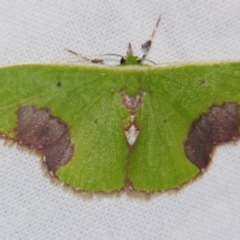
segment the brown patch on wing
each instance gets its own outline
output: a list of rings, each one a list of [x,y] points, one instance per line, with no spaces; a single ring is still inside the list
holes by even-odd
[[[58,168],[68,163],[73,155],[74,147],[71,142],[69,130],[67,124],[63,122],[60,118],[52,116],[50,110],[46,108],[37,109],[36,107],[32,106],[23,106],[25,107],[20,107],[17,111],[18,120],[17,127],[14,129],[16,133],[16,141],[20,144],[28,147],[42,152],[45,158],[45,161],[49,171],[55,172]]]
[[[128,108],[131,112],[135,112],[137,108],[138,108],[142,105],[143,97],[143,92],[141,92],[135,96],[133,97],[130,96],[124,92],[121,92],[121,96],[122,104],[125,108]]]
[[[211,154],[215,146],[235,139],[240,136],[239,131],[240,124],[239,117],[239,105],[235,103],[226,103],[221,106],[213,105],[215,106],[210,107],[209,112],[200,116],[192,125],[188,134],[188,137],[184,145],[185,154],[189,160],[201,169],[206,168],[211,159]]]

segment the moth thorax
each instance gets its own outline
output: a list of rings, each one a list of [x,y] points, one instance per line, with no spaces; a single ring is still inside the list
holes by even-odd
[[[138,93],[137,95],[133,97],[129,96],[126,92],[121,92],[122,105],[126,108],[130,110],[131,112],[135,112],[137,108],[141,106],[142,104],[143,92]]]

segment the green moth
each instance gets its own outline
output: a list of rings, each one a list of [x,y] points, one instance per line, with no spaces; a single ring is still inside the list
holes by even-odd
[[[0,129],[1,137],[8,141],[12,141],[41,155],[43,163],[51,175],[70,186],[80,191],[102,192],[126,190],[131,191],[135,190],[147,192],[152,191],[161,191],[176,188],[188,182],[202,173],[210,163],[215,146],[237,139],[239,135],[240,69],[240,62],[191,65],[156,66],[143,64],[151,45],[152,39],[161,18],[159,18],[150,40],[143,44],[144,55],[141,59],[133,55],[130,43],[126,58],[121,57],[121,65],[113,67],[92,65],[88,66],[53,65],[23,65],[0,68]],[[95,63],[101,63],[102,59],[91,59]]]

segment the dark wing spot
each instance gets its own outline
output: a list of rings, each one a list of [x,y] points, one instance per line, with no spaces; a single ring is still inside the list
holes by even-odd
[[[20,107],[17,111],[18,120],[17,125],[15,129],[16,135],[16,141],[20,144],[28,147],[33,149],[41,151],[45,157],[46,163],[49,170],[54,172],[60,167],[68,163],[73,155],[74,147],[71,142],[69,130],[67,124],[63,122],[60,118],[52,116],[50,110],[46,108],[37,109],[36,107],[32,106],[26,106],[24,107]]]
[[[239,116],[239,105],[235,103],[226,103],[221,106],[213,105],[215,106],[210,107],[209,112],[200,116],[192,125],[188,134],[188,138],[184,144],[185,153],[187,157],[190,161],[196,165],[201,169],[203,169],[207,166],[211,159],[211,154],[213,147],[219,144],[225,143],[235,139],[235,138],[239,137],[239,129],[240,125]]]
[[[205,79],[203,79],[200,81],[203,86],[206,82]]]
[[[61,85],[63,84],[59,81],[60,82],[57,82],[56,86],[59,87],[63,86]]]

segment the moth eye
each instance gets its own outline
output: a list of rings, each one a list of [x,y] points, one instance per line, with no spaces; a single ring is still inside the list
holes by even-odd
[[[126,61],[126,60],[123,56],[120,61],[120,64],[124,64]]]

